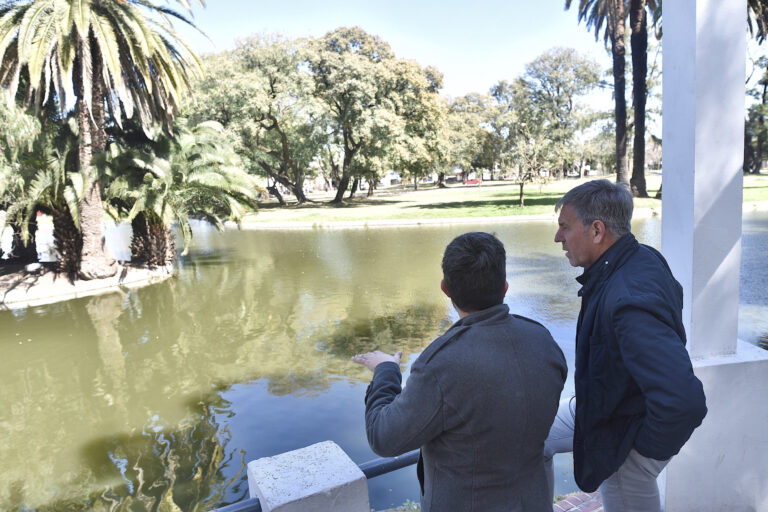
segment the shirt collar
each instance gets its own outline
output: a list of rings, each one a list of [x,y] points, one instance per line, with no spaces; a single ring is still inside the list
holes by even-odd
[[[628,252],[639,245],[639,244],[632,233],[627,233],[620,238],[610,247],[591,265],[579,276],[575,278],[582,286],[577,295],[582,296],[593,288],[600,281],[613,273],[614,269],[618,267]]]

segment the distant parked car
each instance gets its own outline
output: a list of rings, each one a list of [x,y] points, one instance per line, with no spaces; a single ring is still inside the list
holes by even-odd
[[[473,178],[475,179],[469,179],[464,181],[463,184],[466,185],[476,185],[478,186],[482,184],[483,180],[478,178]]]

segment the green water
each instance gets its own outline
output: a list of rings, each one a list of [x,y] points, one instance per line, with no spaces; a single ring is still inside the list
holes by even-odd
[[[439,263],[444,247],[455,235],[484,226],[458,226],[387,229],[225,232],[197,228],[191,254],[180,262],[177,278],[145,288],[21,310],[0,312],[0,462],[0,510],[175,510],[205,510],[247,497],[246,462],[329,439],[338,443],[357,463],[376,458],[365,443],[363,397],[370,373],[349,361],[352,354],[367,350],[404,351],[404,360],[410,363],[427,344],[457,318],[439,289]],[[572,366],[574,325],[578,307],[576,275],[553,240],[554,220],[489,226],[507,246],[510,291],[506,300],[515,312],[538,319],[550,328]],[[411,468],[370,481],[372,505],[379,509],[419,498],[414,472]],[[768,331],[760,322],[766,307],[766,285],[749,296],[745,315],[753,319],[744,332],[754,343]],[[567,456],[557,460],[557,494],[575,490]],[[639,238],[658,247],[660,222],[653,218],[634,225]],[[764,219],[756,219],[757,251],[765,247]],[[745,265],[750,261],[745,237]]]

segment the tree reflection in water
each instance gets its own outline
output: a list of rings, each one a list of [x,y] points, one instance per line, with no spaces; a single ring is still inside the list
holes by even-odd
[[[227,451],[228,432],[220,427],[215,417],[229,405],[214,394],[214,403],[202,403],[195,405],[197,410],[188,423],[174,430],[150,424],[138,433],[95,439],[83,448],[83,456],[91,470],[103,480],[115,482],[99,492],[92,493],[86,500],[78,499],[58,501],[38,508],[39,511],[83,511],[87,510],[132,511],[185,511],[208,510],[223,502],[225,492],[236,497],[235,502],[247,496],[247,486],[243,478],[246,463],[243,452]],[[222,471],[227,467],[237,468],[234,476],[227,480]]]

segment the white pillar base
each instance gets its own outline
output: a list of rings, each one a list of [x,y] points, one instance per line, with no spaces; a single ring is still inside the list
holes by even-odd
[[[270,457],[262,458],[248,463],[247,470],[250,496],[259,498],[263,512],[370,512],[366,477],[359,468],[338,445],[329,440],[300,449]]]
[[[739,339],[736,354],[693,360],[695,373],[703,383],[707,401],[708,413],[702,425],[695,431],[678,456],[674,457],[666,469],[665,512],[745,512],[768,511],[768,436],[765,431],[768,424],[768,352]]]

